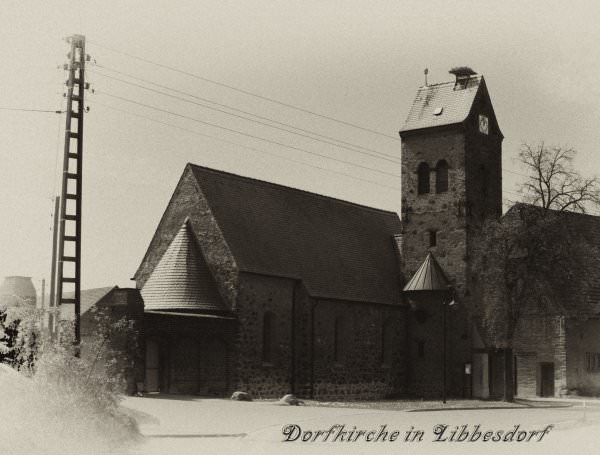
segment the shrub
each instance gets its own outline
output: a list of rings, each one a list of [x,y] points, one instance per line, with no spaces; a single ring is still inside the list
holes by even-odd
[[[81,349],[86,355],[76,356],[80,348],[73,345],[68,322],[63,327],[60,342],[52,342],[46,337],[40,335],[37,322],[39,314],[35,311],[27,311],[18,304],[15,309],[5,308],[5,319],[0,321],[0,341],[7,362],[11,364],[13,371],[3,367],[0,373],[0,437],[3,447],[10,448],[9,453],[22,454],[67,455],[84,453],[112,454],[127,449],[140,438],[135,420],[119,404],[121,398],[122,376],[116,357],[120,354],[110,345],[114,338],[127,338],[133,331],[132,323],[123,319],[116,321],[100,317],[97,327],[96,336],[90,337]]]

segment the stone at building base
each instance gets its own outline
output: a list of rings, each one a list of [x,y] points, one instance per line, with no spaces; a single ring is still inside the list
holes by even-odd
[[[236,391],[231,395],[231,400],[240,401],[253,401],[251,395],[245,392],[241,391]]]
[[[275,404],[282,405],[294,405],[292,406],[304,405],[304,402],[293,395],[291,394],[286,394]]]

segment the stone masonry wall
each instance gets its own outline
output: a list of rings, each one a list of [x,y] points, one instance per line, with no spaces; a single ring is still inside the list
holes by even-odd
[[[291,337],[293,289],[296,281],[289,279],[243,273],[240,278],[240,283],[237,310],[240,326],[239,337],[237,341],[239,353],[237,360],[238,378],[237,387],[257,398],[279,398],[285,394],[291,393]],[[263,327],[264,315],[268,311],[274,314],[273,357],[270,362],[263,361]]]
[[[407,368],[406,335],[406,308],[392,306],[325,300],[318,300],[314,309],[314,354],[314,397],[320,399],[381,399],[402,395],[405,391]],[[342,318],[338,326],[339,336],[337,359],[335,357],[335,328],[337,318]],[[383,330],[384,324],[389,331],[384,342]],[[385,361],[384,349],[390,350]]]
[[[261,398],[275,398],[294,391],[298,396],[325,399],[339,398],[366,399],[381,398],[400,395],[404,390],[406,371],[406,338],[404,308],[365,303],[354,303],[311,298],[298,280],[243,273],[240,280],[240,289],[237,315],[240,321],[238,368],[238,388]],[[275,349],[272,361],[267,363],[263,361],[263,326],[264,314],[268,311],[275,315]],[[334,361],[334,346],[335,320],[342,316],[346,324],[338,339],[340,352],[338,361]],[[295,343],[295,360],[293,368],[292,331]],[[388,331],[384,340],[383,327],[384,323]],[[384,357],[383,348],[384,344],[389,351]],[[310,323],[314,320],[314,331]],[[314,364],[311,356],[314,351]]]
[[[205,256],[206,261],[217,284],[221,296],[230,308],[234,308],[236,300],[238,268],[220,229],[213,216],[207,201],[202,194],[191,170],[188,165],[185,170],[162,217],[144,258],[135,276],[137,287],[141,289],[187,217],[190,218],[192,228]]]
[[[458,301],[465,303],[467,262],[467,207],[465,177],[465,136],[461,128],[440,128],[419,133],[405,134],[402,138],[402,175],[403,213],[408,212],[408,217],[403,219],[403,244],[402,259],[404,278],[408,280],[423,262],[428,252],[432,252],[456,289]],[[431,317],[426,323],[420,324],[411,316],[409,345],[411,372],[410,393],[419,396],[439,396],[441,388],[441,354],[442,350],[441,317],[442,306],[438,296],[423,303]],[[463,396],[463,366],[471,359],[469,317],[464,304],[449,312],[452,319],[448,339],[448,375],[449,389],[454,394]],[[448,162],[448,192],[436,193],[434,168],[441,158]],[[421,162],[427,162],[432,170],[430,174],[430,193],[419,195],[417,191],[417,168]],[[437,246],[430,247],[429,233],[432,229],[437,232]],[[426,357],[419,357],[418,344],[425,342]]]

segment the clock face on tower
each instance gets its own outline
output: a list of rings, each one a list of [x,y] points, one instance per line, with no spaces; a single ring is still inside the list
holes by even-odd
[[[489,124],[487,116],[480,114],[479,117],[479,131],[484,134],[489,134]]]

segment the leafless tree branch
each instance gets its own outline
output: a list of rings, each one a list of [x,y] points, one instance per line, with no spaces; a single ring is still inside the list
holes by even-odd
[[[529,175],[528,180],[521,185],[521,191],[526,202],[548,209],[563,211],[567,210],[586,213],[592,208],[600,208],[600,178],[596,176],[590,177],[582,177],[574,167],[573,162],[577,153],[575,149],[553,145],[549,146],[542,142],[535,147],[523,142],[519,154],[519,159]]]

